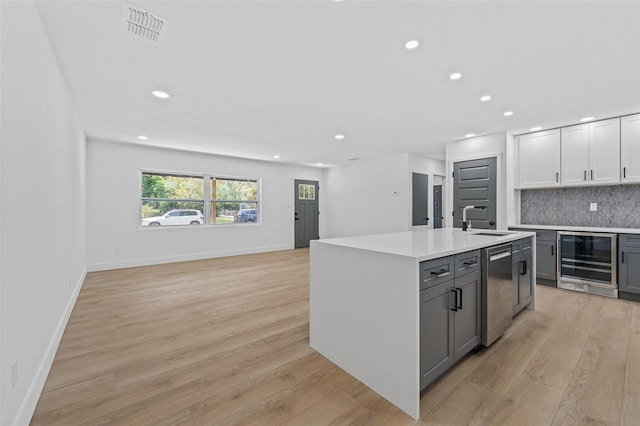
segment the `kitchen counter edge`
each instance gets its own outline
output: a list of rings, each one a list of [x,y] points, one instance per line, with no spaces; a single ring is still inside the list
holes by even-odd
[[[436,259],[470,251],[508,243],[521,239],[535,236],[535,232],[521,231],[498,231],[478,229],[466,232],[452,228],[444,228],[442,229],[418,230],[394,233],[314,240],[311,241],[311,245],[320,244],[332,245],[411,258],[419,262]],[[434,233],[444,233],[445,244],[435,244],[417,248],[397,247],[398,239],[413,237],[418,238],[429,232]],[[472,234],[480,232],[510,232],[504,236],[473,236],[473,240],[468,240]]]

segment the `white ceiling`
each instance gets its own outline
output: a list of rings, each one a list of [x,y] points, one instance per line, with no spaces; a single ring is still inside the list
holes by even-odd
[[[121,1],[49,1],[39,1],[37,6],[89,138],[146,144],[288,163],[338,165],[355,156],[364,159],[408,152],[444,159],[444,142],[462,139],[466,133],[485,134],[506,130],[521,134],[534,126],[551,127],[576,123],[584,116],[604,118],[640,111],[640,1],[606,1],[530,2],[390,1],[134,1],[128,2],[167,19],[166,33],[161,44],[135,39],[120,31]],[[168,91],[173,97],[163,101],[149,94],[156,89]],[[408,39],[420,40],[420,46],[411,52],[403,47]],[[464,77],[452,82],[449,75],[458,70]],[[488,104],[478,101],[484,93],[493,96]],[[516,112],[511,118],[502,116],[507,109]],[[346,136],[341,142],[333,138],[338,132]],[[147,135],[148,141],[137,140],[137,135]]]

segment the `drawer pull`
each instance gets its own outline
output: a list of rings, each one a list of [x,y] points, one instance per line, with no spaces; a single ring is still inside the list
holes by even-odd
[[[475,261],[469,261],[463,262],[463,266],[467,267],[472,266],[477,264],[477,261],[473,260]]]
[[[451,273],[449,271],[445,269],[441,269],[440,271],[431,271],[431,275],[435,275],[439,278],[447,275]]]

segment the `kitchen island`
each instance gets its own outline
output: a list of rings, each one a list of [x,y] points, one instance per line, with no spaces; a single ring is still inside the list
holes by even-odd
[[[310,346],[415,419],[419,418],[419,403],[421,387],[420,355],[420,267],[423,262],[508,243],[536,235],[528,232],[516,232],[477,230],[464,232],[459,229],[447,228],[311,241],[310,278]],[[535,291],[528,309],[535,309]]]

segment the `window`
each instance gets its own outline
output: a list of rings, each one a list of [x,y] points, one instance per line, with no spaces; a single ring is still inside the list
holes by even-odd
[[[303,184],[299,184],[298,187],[298,198],[301,200],[315,200],[315,185]]]
[[[208,175],[185,175],[168,173],[142,172],[141,209],[141,226],[170,226],[212,224],[255,223],[259,222],[259,179],[254,179],[219,177]]]
[[[235,223],[253,223],[258,222],[258,216],[257,212],[258,202],[258,184],[257,180],[247,180],[219,178],[211,177],[210,180],[211,196],[210,223],[214,224]]]

